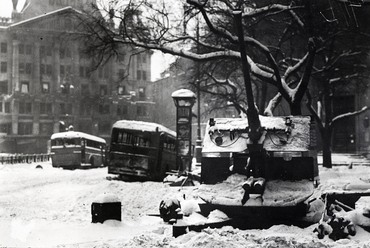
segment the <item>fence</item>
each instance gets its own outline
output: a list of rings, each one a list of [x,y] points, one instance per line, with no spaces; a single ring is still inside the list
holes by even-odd
[[[49,161],[51,157],[51,155],[49,154],[10,154],[8,155],[0,155],[0,163],[3,164],[8,164],[27,163],[40,162]]]

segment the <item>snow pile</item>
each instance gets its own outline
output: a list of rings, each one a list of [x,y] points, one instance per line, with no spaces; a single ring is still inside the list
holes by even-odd
[[[93,247],[97,248],[120,247],[136,248],[147,247],[181,248],[196,247],[254,247],[352,247],[359,248],[370,247],[370,234],[360,227],[356,225],[356,235],[347,238],[334,241],[326,237],[319,239],[313,231],[317,224],[305,228],[283,225],[279,225],[266,229],[241,230],[226,226],[219,229],[208,228],[200,232],[190,232],[176,238],[172,237],[172,226],[167,224],[160,218],[151,214],[157,215],[159,211],[159,203],[165,197],[175,197],[184,200],[183,195],[189,196],[197,194],[196,187],[170,187],[165,184],[157,182],[126,182],[114,180],[107,180],[107,168],[102,168],[87,170],[65,170],[53,168],[50,163],[40,163],[44,169],[40,170],[35,169],[35,164],[1,165],[0,170],[0,180],[2,184],[0,188],[0,247],[55,247],[68,248]],[[351,169],[343,167],[330,169],[321,168],[321,185],[318,190],[332,189],[341,189],[344,183],[370,182],[370,167],[356,166]],[[107,220],[103,224],[97,223],[91,223],[91,203],[101,195],[114,195],[122,204],[122,221]],[[208,222],[228,218],[221,212],[212,212],[208,217],[200,216],[195,209],[197,198],[185,197],[190,201],[184,204],[184,210],[189,212],[194,221]],[[364,217],[357,214],[350,218]],[[321,209],[318,203],[317,209]]]
[[[113,203],[120,202],[120,200],[116,195],[104,192],[104,193],[97,196],[95,198],[93,201],[95,203]]]

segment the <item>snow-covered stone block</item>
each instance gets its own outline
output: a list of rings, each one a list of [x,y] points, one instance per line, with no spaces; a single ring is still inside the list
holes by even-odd
[[[121,203],[119,199],[115,195],[111,194],[101,194],[96,197],[92,203],[91,208],[92,219],[92,223],[102,223],[107,220],[116,220],[121,221]]]

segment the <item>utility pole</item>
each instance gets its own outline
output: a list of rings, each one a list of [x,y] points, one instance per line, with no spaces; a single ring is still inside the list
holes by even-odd
[[[200,101],[200,89],[199,70],[199,66],[197,66],[196,70],[196,74],[197,100],[197,136],[195,150],[196,162],[196,166],[201,166],[201,159],[202,155],[201,154],[202,148],[201,129],[201,124]],[[199,53],[199,20],[197,16],[196,38],[197,42],[197,53]]]

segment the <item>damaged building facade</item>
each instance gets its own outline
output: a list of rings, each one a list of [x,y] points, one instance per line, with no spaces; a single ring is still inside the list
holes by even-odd
[[[132,119],[152,122],[154,105],[149,96],[151,96],[147,89],[150,79],[151,53],[128,50],[121,55],[96,68],[93,58],[84,53],[84,43],[74,37],[75,28],[78,24],[77,20],[69,16],[75,15],[80,7],[89,5],[96,0],[72,1],[42,0],[27,1],[21,10],[16,11],[17,1],[13,1],[14,9],[11,18],[1,18],[0,26],[0,153],[46,153],[48,149],[48,141],[52,133],[61,131],[62,123],[65,127],[72,126],[77,131],[81,131],[109,139],[112,123],[121,119]]]

